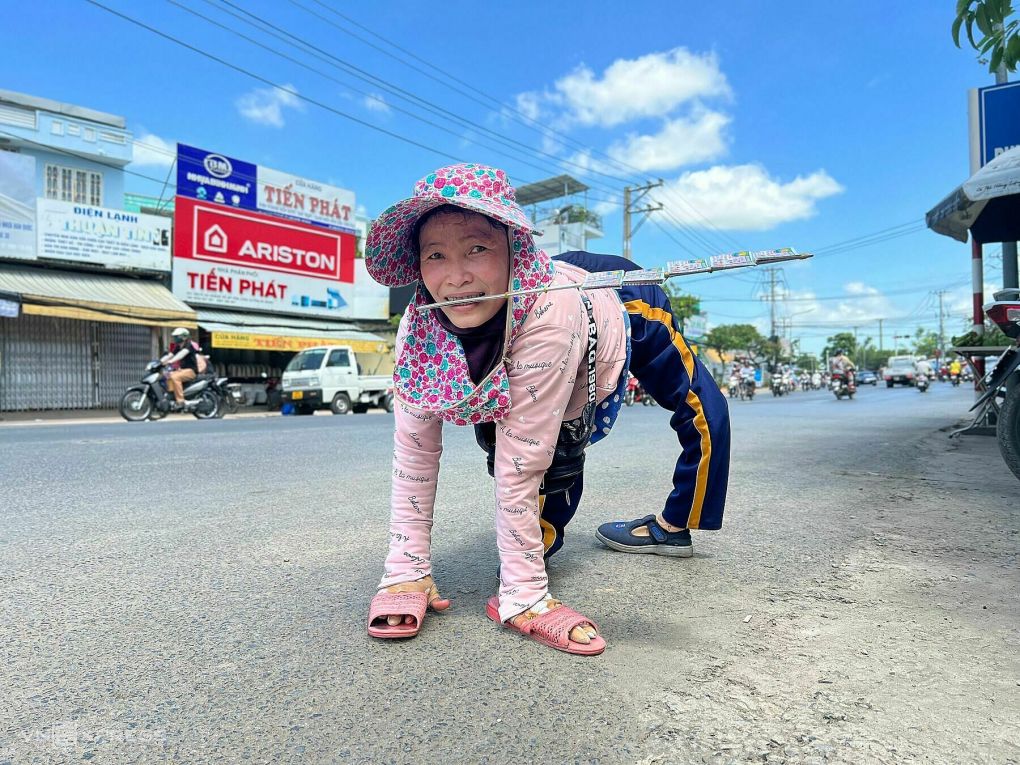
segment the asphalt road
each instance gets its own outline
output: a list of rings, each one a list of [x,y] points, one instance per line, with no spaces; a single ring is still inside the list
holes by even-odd
[[[420,636],[410,641],[374,641],[365,634],[366,611],[380,574],[386,541],[392,424],[389,415],[8,427],[0,429],[0,762],[352,762],[357,763],[1020,762],[1020,607],[1016,598],[1020,489],[988,437],[949,441],[944,430],[964,417],[972,392],[938,384],[925,396],[912,389],[864,389],[852,403],[819,391],[731,404],[734,435],[731,486],[723,531],[695,533],[695,558],[682,560],[608,552],[591,535],[597,524],[660,510],[677,448],[664,409],[626,408],[612,435],[589,453],[584,502],[550,568],[554,594],[598,621],[610,648],[597,659],[563,655],[495,627],[484,616],[484,601],[496,587],[491,483],[470,431],[448,428],[434,534],[435,571],[452,610],[427,617]]]

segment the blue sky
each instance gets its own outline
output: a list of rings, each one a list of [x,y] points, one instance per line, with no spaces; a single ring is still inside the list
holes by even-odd
[[[591,184],[590,200],[603,214],[606,237],[589,245],[596,252],[620,252],[622,187],[653,178],[666,181],[649,195],[667,208],[644,224],[634,238],[634,259],[645,266],[732,249],[786,246],[820,253],[816,260],[784,266],[785,300],[778,309],[806,350],[820,350],[826,334],[854,326],[877,341],[877,318],[885,319],[885,345],[894,334],[938,326],[936,289],[946,289],[947,335],[961,332],[969,313],[970,248],[923,229],[923,214],[968,175],[967,90],[994,82],[970,50],[956,50],[949,35],[955,2],[658,2],[614,3],[341,3],[336,0],[189,0],[101,3],[285,89],[279,90],[80,0],[57,0],[9,8],[5,44],[0,47],[0,87],[124,115],[137,141],[135,162],[126,190],[160,195],[176,140],[351,189],[370,217],[409,192],[415,179],[454,159],[502,166],[520,183],[568,172]],[[759,299],[761,275],[747,271],[676,282],[701,298],[711,324],[752,321],[767,330],[768,306]],[[304,63],[305,68],[235,36],[217,22]],[[1001,261],[991,257],[986,265],[986,283],[1001,284]],[[274,24],[277,39],[227,13]],[[831,247],[877,232],[877,243],[864,247]]]

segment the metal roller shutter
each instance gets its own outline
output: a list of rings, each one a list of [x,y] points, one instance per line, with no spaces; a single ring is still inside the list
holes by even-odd
[[[95,405],[92,365],[92,340],[89,322],[41,316],[23,315],[16,319],[0,319],[0,410],[13,411],[23,410],[88,408]]]
[[[116,407],[126,388],[139,382],[144,373],[145,364],[152,360],[151,343],[151,333],[148,327],[128,324],[96,323],[98,338],[98,406],[103,407]]]

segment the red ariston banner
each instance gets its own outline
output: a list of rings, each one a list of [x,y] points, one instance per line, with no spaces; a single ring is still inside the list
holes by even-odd
[[[249,211],[177,197],[175,215],[174,257],[184,258],[339,282],[354,283],[355,238],[352,234],[273,217]]]

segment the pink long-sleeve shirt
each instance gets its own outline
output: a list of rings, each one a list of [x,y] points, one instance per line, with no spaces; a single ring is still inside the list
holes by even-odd
[[[495,467],[496,534],[501,566],[500,617],[504,621],[538,603],[548,592],[542,529],[539,522],[539,487],[552,458],[561,422],[578,417],[587,401],[587,312],[576,289],[540,294],[506,356],[512,406],[507,417],[497,423]],[[380,588],[419,579],[431,573],[431,533],[442,446],[442,419],[399,400],[396,404],[389,549]],[[596,357],[597,400],[601,402],[615,391],[626,360],[626,325],[621,304],[615,289],[591,290],[588,294],[598,326]],[[586,272],[572,265],[556,261],[552,285],[582,282]],[[398,348],[402,345],[406,329],[403,323],[397,337]]]

